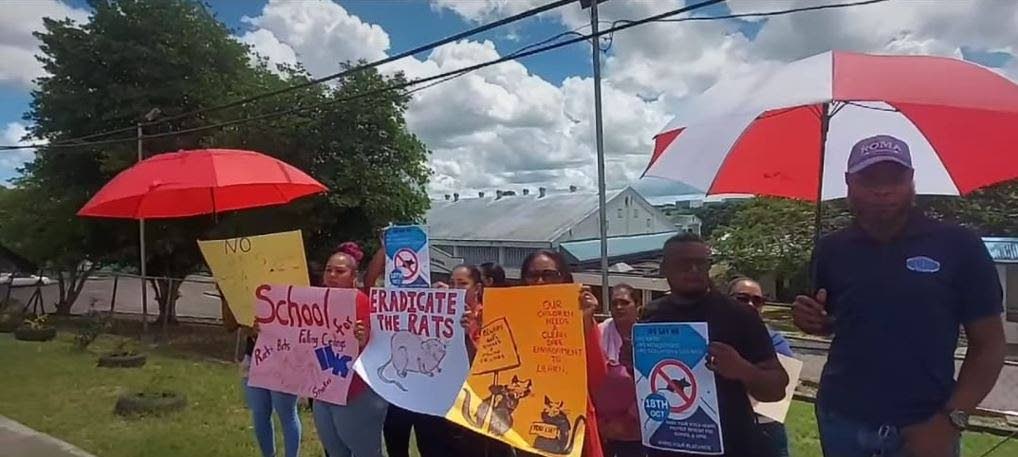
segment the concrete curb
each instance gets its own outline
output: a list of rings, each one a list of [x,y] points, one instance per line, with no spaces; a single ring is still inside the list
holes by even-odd
[[[56,456],[75,457],[97,457],[70,444],[32,429],[4,416],[0,416],[0,457]]]

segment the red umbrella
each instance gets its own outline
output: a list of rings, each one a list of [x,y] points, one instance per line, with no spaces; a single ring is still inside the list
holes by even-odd
[[[207,149],[161,154],[151,157],[120,173],[108,183],[78,212],[78,216],[142,219],[185,217],[251,208],[284,204],[301,197],[327,191],[326,187],[300,170],[274,158],[252,151],[220,149]]]
[[[327,191],[326,187],[298,169],[271,157],[252,151],[220,149],[208,149],[160,154],[140,162],[119,174],[109,182],[78,212],[79,216],[141,219],[173,218],[284,204],[301,197]],[[143,333],[147,328],[147,300],[144,223],[139,224],[140,238],[143,317]]]
[[[861,139],[883,134],[896,136],[910,145],[918,194],[962,195],[1018,176],[1018,85],[983,66],[956,59],[925,56],[881,56],[841,52],[828,52],[744,77],[720,82],[686,106],[685,113],[656,137],[654,154],[644,175],[682,181],[709,194],[749,194],[778,196],[812,201],[836,199],[845,195],[844,175],[851,146]]]

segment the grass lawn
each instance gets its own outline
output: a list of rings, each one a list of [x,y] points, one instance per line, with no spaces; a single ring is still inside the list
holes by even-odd
[[[95,366],[97,355],[114,347],[120,337],[102,336],[86,353],[73,348],[71,332],[62,332],[56,341],[45,343],[16,342],[10,334],[0,334],[0,414],[71,443],[101,457],[136,456],[143,455],[147,457],[188,456],[248,457],[257,455],[249,417],[242,398],[239,374],[234,364],[180,349],[187,345],[176,345],[150,353],[148,364],[140,369],[102,369]],[[185,411],[162,418],[123,419],[113,414],[113,407],[118,393],[137,390],[170,388],[186,393],[189,404]],[[819,456],[815,422],[810,403],[794,402],[789,422],[793,456]],[[963,455],[977,456],[1001,440],[998,436],[970,434],[965,437]],[[322,456],[311,418],[305,411],[302,456]],[[1018,455],[1018,441],[1012,441],[991,454],[998,457]],[[217,344],[229,346],[221,352],[229,355],[232,345],[228,337],[219,336]]]

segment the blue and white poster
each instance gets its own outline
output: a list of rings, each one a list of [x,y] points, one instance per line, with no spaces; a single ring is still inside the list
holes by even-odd
[[[413,226],[394,226],[387,229],[384,238],[386,254],[385,281],[385,288],[430,288],[430,257],[428,236],[425,226],[411,225]]]
[[[636,392],[640,415],[643,446],[661,450],[710,455],[724,454],[721,424],[714,373],[707,368],[708,328],[706,323],[637,324],[633,330],[634,369],[636,380]]]

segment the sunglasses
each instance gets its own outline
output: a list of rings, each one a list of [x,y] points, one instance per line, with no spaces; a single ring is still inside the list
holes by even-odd
[[[755,306],[761,306],[765,304],[765,298],[761,296],[748,294],[744,293],[738,293],[740,294],[735,294],[731,297],[738,301],[745,304]]]
[[[543,280],[543,282],[548,283],[558,282],[562,278],[562,274],[559,270],[547,269],[548,270],[528,271],[523,277],[530,283],[534,283]]]

